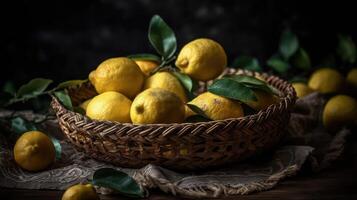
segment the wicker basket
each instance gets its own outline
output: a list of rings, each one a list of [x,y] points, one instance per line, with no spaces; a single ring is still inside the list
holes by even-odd
[[[296,95],[292,86],[287,82],[277,77],[241,70],[227,69],[224,74],[243,74],[262,77],[270,84],[280,91],[280,102],[265,109],[256,114],[238,118],[205,122],[173,124],[159,124],[137,125],[107,121],[92,120],[85,116],[66,109],[54,96],[51,104],[56,113],[60,126],[68,140],[80,150],[85,151],[88,156],[123,167],[141,167],[149,163],[155,164],[173,169],[184,170],[193,170],[217,166],[241,160],[271,148],[278,143],[284,134],[290,115],[290,110],[295,103]],[[96,93],[89,82],[78,87],[68,89],[74,105],[96,95]],[[206,84],[201,84],[201,91],[205,89]]]

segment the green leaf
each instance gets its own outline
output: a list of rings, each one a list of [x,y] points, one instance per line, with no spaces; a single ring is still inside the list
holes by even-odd
[[[231,67],[236,68],[241,68],[253,71],[262,71],[262,69],[259,63],[258,59],[248,56],[241,56],[237,58],[236,58],[231,65]]]
[[[299,82],[303,83],[307,83],[307,78],[305,77],[300,76],[296,76],[290,79],[291,84],[292,83]]]
[[[302,48],[299,48],[299,49],[296,53],[292,58],[292,59],[293,66],[297,66],[295,67],[305,70],[307,70],[311,68],[311,61],[309,56],[306,51]]]
[[[177,48],[177,44],[175,35],[173,31],[164,21],[159,15],[154,15],[150,21],[148,37],[150,42],[152,45],[160,55],[167,59],[171,58],[174,54]]]
[[[56,160],[60,160],[61,159],[62,149],[60,142],[56,138],[52,137],[50,137],[53,144],[55,148],[56,154]]]
[[[254,93],[254,91],[242,83],[240,83],[232,79],[228,78],[225,78],[214,81],[213,84],[208,87],[208,91],[217,95],[225,97],[232,99],[241,101],[245,103],[252,101],[257,101],[257,99]]]
[[[16,97],[20,98],[23,97],[29,98],[34,97],[40,94],[46,90],[47,88],[53,81],[49,79],[38,78],[34,78],[36,79],[33,79],[26,84],[22,85],[19,89],[16,94]]]
[[[8,81],[6,82],[5,83],[3,87],[2,86],[2,91],[10,94],[13,96],[15,96],[16,90],[14,83],[12,81]]]
[[[93,181],[92,181],[94,185],[108,188],[113,189],[122,194],[126,196],[133,197],[141,197],[141,198],[145,196],[144,193],[134,179],[127,174],[123,172],[110,168],[101,168],[94,172],[93,179]]]
[[[337,53],[339,57],[340,57],[342,61],[350,63],[355,63],[357,54],[356,46],[351,37],[343,35],[339,35],[338,38],[339,39],[337,49]]]
[[[181,83],[184,87],[186,89],[190,92],[192,92],[194,84],[192,79],[187,75],[179,72],[172,72],[172,73]]]
[[[74,86],[83,84],[83,83],[87,81],[88,80],[68,80],[70,81],[66,81],[61,83],[57,85],[56,90],[58,90]]]
[[[129,58],[133,60],[142,60],[155,61],[159,63],[161,62],[161,61],[160,57],[154,54],[143,53],[141,54],[137,54],[126,56]]]
[[[295,34],[288,30],[287,30],[283,32],[280,41],[279,50],[282,56],[287,60],[298,50],[299,46],[299,42]]]
[[[271,94],[275,94],[274,93],[271,89],[267,84],[266,82],[256,78],[252,76],[236,75],[232,75],[234,76],[228,76],[228,78],[230,78],[238,82],[243,84],[248,87],[252,89],[255,89],[262,90]]]
[[[30,131],[37,130],[35,123],[31,122],[28,121],[21,117],[16,117],[11,119],[11,131],[17,134],[21,134],[25,132]]]
[[[72,104],[71,99],[67,93],[66,91],[58,91],[54,92],[54,94],[58,99],[67,109],[72,110],[73,110],[73,108]]]
[[[290,67],[289,63],[285,62],[287,61],[281,60],[282,59],[275,57],[270,58],[267,62],[267,65],[275,71],[279,73],[280,74],[285,74],[288,70]]]
[[[202,109],[197,106],[196,105],[187,103],[186,105],[195,113],[200,116],[206,119],[211,120],[204,112]]]

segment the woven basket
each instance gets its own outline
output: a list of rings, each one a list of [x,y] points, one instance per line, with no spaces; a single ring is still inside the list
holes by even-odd
[[[173,124],[159,124],[137,125],[107,121],[92,120],[85,116],[67,109],[53,96],[51,104],[56,113],[61,128],[67,139],[79,149],[83,151],[90,157],[123,167],[138,168],[150,163],[178,170],[193,170],[217,166],[241,160],[271,148],[276,145],[285,133],[290,115],[290,110],[295,103],[296,95],[292,86],[287,82],[277,77],[253,72],[231,69],[227,69],[223,74],[243,74],[262,77],[270,84],[280,91],[280,102],[260,111],[259,113],[239,118],[205,122]],[[96,95],[95,91],[89,82],[77,87],[68,88],[73,104],[77,105],[81,102]],[[207,83],[200,84],[201,92],[205,90]]]

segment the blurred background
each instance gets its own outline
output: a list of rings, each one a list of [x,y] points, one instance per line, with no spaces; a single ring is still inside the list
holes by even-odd
[[[1,68],[0,85],[10,79],[18,85],[36,77],[50,78],[58,82],[71,79],[85,79],[90,71],[106,58],[141,53],[155,53],[154,49],[150,46],[147,36],[147,32],[150,19],[154,14],[158,14],[175,30],[179,49],[186,43],[196,38],[207,37],[218,41],[225,48],[230,62],[239,55],[248,55],[257,57],[262,64],[273,54],[277,51],[279,39],[282,31],[286,28],[290,28],[299,38],[300,42],[311,56],[313,65],[318,65],[324,57],[335,51],[337,38],[337,34],[341,33],[350,35],[356,40],[355,15],[355,8],[352,1],[334,1],[330,2],[306,1],[241,0],[243,1],[225,0],[218,1],[210,0],[167,0],[163,1],[153,0],[108,0],[62,1],[57,0],[45,1],[15,0],[2,3],[0,15],[2,29],[0,33]]]

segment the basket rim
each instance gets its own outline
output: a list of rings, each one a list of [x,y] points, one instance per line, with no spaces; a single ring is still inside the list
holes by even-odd
[[[57,97],[51,94],[52,100],[52,108],[55,104],[60,106],[62,111],[64,111],[73,115],[77,115],[79,117],[85,118],[87,122],[96,122],[117,125],[129,126],[133,128],[136,127],[173,127],[171,126],[180,127],[184,127],[188,125],[192,126],[193,125],[199,126],[200,125],[212,125],[218,123],[225,123],[238,122],[238,124],[248,124],[244,122],[255,121],[261,121],[262,119],[266,119],[273,115],[282,110],[289,110],[295,104],[296,98],[296,93],[294,89],[291,84],[287,81],[277,76],[268,74],[264,72],[262,73],[254,71],[238,69],[230,68],[227,67],[228,70],[232,69],[241,72],[246,75],[251,76],[260,76],[264,78],[267,82],[270,80],[274,80],[275,82],[279,82],[285,86],[284,89],[277,89],[284,95],[280,99],[279,103],[273,104],[264,109],[261,110],[257,113],[237,118],[229,118],[220,120],[216,120],[200,122],[185,122],[181,123],[159,124],[143,124],[123,123],[114,121],[106,120],[100,120],[92,119],[85,115],[69,110],[59,101]],[[270,85],[274,85],[270,83],[267,83]],[[55,108],[56,114],[57,112]]]

